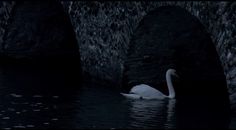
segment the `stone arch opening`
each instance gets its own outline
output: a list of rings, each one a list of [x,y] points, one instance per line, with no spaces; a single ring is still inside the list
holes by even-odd
[[[9,23],[7,27],[6,32],[3,38],[4,42],[1,46],[1,66],[4,66],[6,68],[13,68],[22,73],[26,73],[28,72],[32,75],[49,75],[39,78],[44,79],[45,83],[51,82],[60,85],[59,81],[63,81],[63,83],[72,85],[75,84],[71,81],[77,81],[80,79],[81,67],[80,62],[79,47],[76,38],[74,30],[69,17],[64,10],[64,9],[60,2],[55,0],[56,1],[43,1],[17,1],[11,13],[11,18],[9,19]]]
[[[202,94],[206,96],[210,94],[215,96],[223,95],[228,97],[226,79],[217,52],[209,34],[207,32],[204,27],[197,18],[186,11],[186,10],[176,6],[163,6],[147,14],[142,20],[134,33],[130,43],[130,45],[125,63],[124,77],[123,81],[124,91],[128,91],[134,85],[142,83],[148,84],[162,91],[167,94],[167,89],[165,75],[167,68],[175,68],[181,78],[176,84],[176,92],[178,96],[182,95],[189,96]]]
[[[178,127],[191,127],[191,124],[186,125],[187,117],[192,116],[193,118],[188,119],[194,122],[198,122],[197,126],[205,128],[206,127],[221,127],[225,128],[228,124],[229,100],[225,75],[215,47],[211,39],[210,34],[206,31],[204,27],[197,18],[189,13],[185,9],[175,6],[162,6],[153,11],[149,12],[141,21],[139,25],[136,29],[130,42],[130,46],[128,52],[124,65],[125,68],[123,74],[123,88],[122,90],[127,92],[135,85],[143,83],[151,86],[161,91],[166,94],[168,94],[168,92],[165,75],[168,68],[172,68],[176,69],[179,79],[174,80],[174,85],[178,102],[176,107],[177,111],[177,118],[183,118],[177,120]],[[212,122],[206,121],[208,120],[215,120]]]

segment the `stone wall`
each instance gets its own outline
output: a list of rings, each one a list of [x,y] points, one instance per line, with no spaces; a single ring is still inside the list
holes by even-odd
[[[130,39],[141,19],[150,11],[162,6],[170,5],[177,6],[184,8],[199,19],[206,29],[211,35],[213,41],[216,47],[222,63],[230,90],[231,93],[235,91],[236,79],[236,70],[234,66],[236,58],[234,58],[235,52],[235,27],[235,22],[236,16],[235,12],[236,6],[236,2],[152,2],[100,2],[92,2],[64,1],[62,3],[70,16],[73,26],[74,26],[81,52],[81,58],[84,70],[90,72],[96,72],[96,74],[106,79],[115,79],[121,76],[123,68],[123,62],[128,49]]]
[[[51,57],[55,58],[56,57],[70,56],[78,54],[78,47],[73,28],[71,24],[69,16],[65,13],[63,6],[55,1],[44,2],[36,1],[30,2],[32,1],[23,1],[21,2],[17,1],[11,13],[11,17],[8,21],[6,31],[3,38],[3,43],[1,44],[2,48],[1,53],[10,57],[16,58],[20,59],[21,58],[33,59],[31,58],[40,58],[44,57],[44,59]]]
[[[15,5],[15,2],[13,2],[1,1],[0,4],[0,44],[4,43],[3,42],[3,37],[5,33],[8,21],[10,17],[11,13],[12,10],[14,5]]]
[[[142,18],[151,11],[161,6],[170,5],[182,7],[198,18],[205,27],[207,31],[211,34],[211,37],[217,49],[226,76],[230,94],[232,95],[236,95],[236,69],[235,65],[236,61],[236,46],[235,42],[236,32],[235,26],[236,14],[236,2],[160,2],[156,1],[148,2],[141,1],[137,2],[130,2],[132,1],[121,2],[117,1],[113,2],[90,1],[92,2],[78,1],[62,1],[65,11],[70,16],[72,24],[76,33],[76,37],[80,48],[81,60],[83,70],[93,76],[112,81],[117,83],[121,81],[122,72],[124,68],[123,64],[124,62],[132,35]],[[11,9],[14,2],[1,2],[1,13],[5,16],[0,18],[1,23],[0,40],[4,33],[4,29],[6,24],[6,21],[9,17],[9,12]],[[231,98],[236,97],[236,96],[231,96]]]

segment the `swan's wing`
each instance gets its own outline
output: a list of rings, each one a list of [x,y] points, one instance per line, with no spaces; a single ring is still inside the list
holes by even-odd
[[[147,96],[151,94],[152,95],[153,94],[157,94],[155,93],[159,94],[160,92],[156,89],[144,84],[139,84],[141,85],[137,85],[132,88],[130,92],[130,93],[139,94],[143,95],[144,94]]]
[[[156,89],[144,84],[139,84],[141,85],[137,85],[132,88],[130,92],[131,93],[139,95],[143,97],[143,98],[147,97],[145,98],[150,98],[150,99],[154,98],[161,99],[166,98],[166,95],[165,95]]]
[[[122,95],[127,98],[132,99],[141,99],[142,97],[136,94],[131,94],[119,93]]]

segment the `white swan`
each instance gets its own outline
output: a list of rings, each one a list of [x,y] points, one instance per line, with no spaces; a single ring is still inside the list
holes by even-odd
[[[171,78],[171,75],[177,76],[176,71],[177,70],[172,69],[168,69],[166,73],[166,78],[169,94],[168,96],[162,93],[156,89],[149,86],[145,84],[142,84],[134,86],[130,91],[129,94],[122,93],[120,93],[124,96],[128,98],[135,99],[160,99],[171,98],[175,98],[175,90],[174,90]]]

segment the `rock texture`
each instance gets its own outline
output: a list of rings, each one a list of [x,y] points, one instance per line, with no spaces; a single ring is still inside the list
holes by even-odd
[[[49,57],[71,55],[78,53],[78,47],[74,32],[68,17],[63,11],[63,7],[58,3],[52,1],[48,2],[43,2],[37,1],[33,2],[25,1],[23,2],[17,2],[11,15],[12,15],[7,28],[7,31],[4,36],[4,41],[2,45],[2,50],[4,54],[12,57],[19,58],[23,58],[28,57],[26,58],[43,57]]]
[[[132,37],[141,20],[151,11],[156,9],[159,7],[169,5],[181,7],[197,18],[202,23],[206,30],[210,35],[215,46],[225,73],[230,94],[236,93],[236,77],[235,64],[236,62],[235,57],[236,53],[235,35],[236,33],[235,24],[236,14],[235,16],[236,2],[199,2],[195,1],[185,2],[165,2],[153,1],[149,2],[139,1],[133,1],[121,2],[117,1],[113,2],[90,1],[92,2],[78,1],[60,1],[69,16],[75,32],[81,56],[81,62],[83,70],[93,76],[118,83],[121,83],[124,68],[124,64],[130,43]],[[4,34],[7,23],[8,15],[12,8],[15,2],[2,2],[1,8],[3,13],[6,17],[0,20],[1,22],[1,33],[0,38]]]
[[[10,17],[10,13],[11,13],[13,6],[14,8],[15,2],[13,2],[1,1],[0,4],[0,44],[4,43],[3,42],[3,37],[6,31],[6,26],[7,28],[8,21]],[[1,49],[1,45],[0,47]]]
[[[43,73],[48,74],[57,75],[63,77],[66,81],[69,84],[80,79],[80,73],[81,69],[80,64],[80,60],[78,44],[76,39],[74,31],[69,18],[64,11],[63,6],[59,2],[55,1],[44,2],[36,1],[17,1],[12,8],[11,12],[7,14],[11,17],[7,20],[7,26],[3,26],[5,30],[5,32],[3,36],[3,40],[0,45],[1,46],[0,53],[1,66],[9,70],[7,66],[11,66],[17,70],[25,71],[27,72],[35,69]],[[36,75],[44,75],[38,73],[38,71],[35,71]],[[59,77],[58,81],[62,81]],[[8,5],[9,9],[12,6]],[[15,71],[16,73],[21,71]]]
[[[105,79],[116,81],[120,81],[124,67],[124,63],[131,38],[136,28],[145,15],[159,7],[168,5],[181,7],[181,8],[185,9],[194,16],[202,23],[206,30],[210,35],[218,53],[225,73],[230,94],[234,93],[236,89],[235,79],[236,73],[234,73],[235,64],[234,60],[235,46],[235,16],[236,2],[158,2],[159,1],[146,2],[142,1],[138,2],[96,2],[98,1],[88,2],[64,1],[62,3],[70,16],[73,25],[77,35],[77,38],[80,43],[80,47],[83,70],[86,71],[92,75]]]

